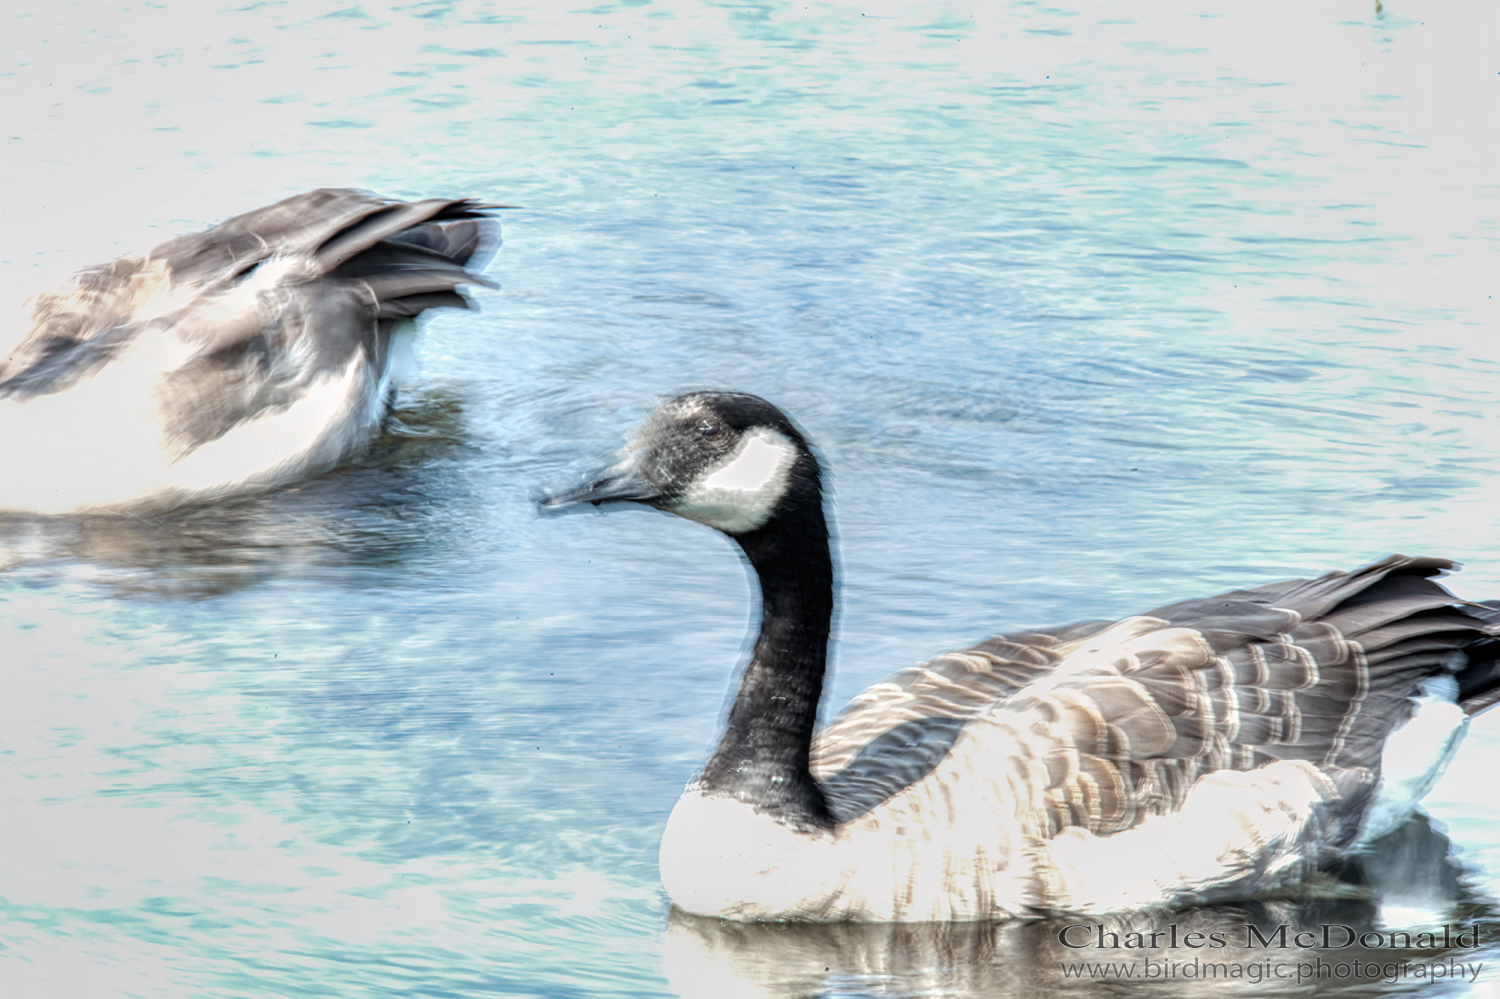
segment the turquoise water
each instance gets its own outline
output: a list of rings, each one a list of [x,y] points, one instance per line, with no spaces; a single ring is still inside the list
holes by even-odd
[[[738,948],[801,974],[790,995],[958,995],[1043,987],[1043,943],[1021,932],[982,946],[909,945],[777,931],[746,944],[669,924],[655,847],[674,800],[711,743],[749,616],[749,589],[733,549],[706,529],[642,511],[539,520],[527,495],[611,448],[660,396],[703,386],[757,391],[794,413],[830,465],[843,571],[831,706],[897,669],[999,630],[1129,613],[1214,589],[1353,565],[1393,550],[1448,555],[1469,563],[1454,587],[1467,597],[1500,597],[1500,340],[1496,340],[1497,14],[1362,3],[1116,7],[622,3],[582,9],[433,2],[390,8],[359,4],[39,5],[5,14],[5,147],[0,279],[14,300],[87,265],[312,186],[353,185],[401,196],[468,195],[514,204],[479,312],[432,320],[402,418],[435,436],[381,442],[365,461],[294,490],[162,518],[11,519],[0,527],[0,816],[0,984],[14,996],[728,995]],[[1471,896],[1500,891],[1492,780],[1500,720],[1483,716],[1430,804],[1462,856]]]

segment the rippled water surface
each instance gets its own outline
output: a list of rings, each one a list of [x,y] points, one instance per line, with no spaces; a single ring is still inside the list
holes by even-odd
[[[957,995],[1088,990],[1060,979],[1047,930],[735,929],[668,918],[655,847],[674,800],[711,743],[750,615],[749,586],[734,549],[706,528],[644,511],[540,520],[527,495],[613,447],[660,396],[702,386],[753,390],[793,412],[830,465],[843,571],[832,705],[903,666],[1001,629],[1125,614],[1216,589],[1353,565],[1393,550],[1465,559],[1460,594],[1500,597],[1500,341],[1497,337],[1497,15],[1477,5],[1386,3],[1148,5],[623,3],[573,9],[436,0],[391,8],[359,3],[36,4],[4,14],[5,177],[0,277],[13,300],[91,264],[313,186],[352,185],[400,196],[467,195],[514,204],[479,314],[442,314],[428,325],[422,378],[402,397],[402,419],[428,436],[383,439],[365,460],[297,489],[157,518],[12,519],[0,524],[0,991],[13,996],[729,995],[732,981],[796,995]],[[1469,906],[1500,890],[1493,773],[1500,721],[1482,716],[1430,806],[1455,842]]]

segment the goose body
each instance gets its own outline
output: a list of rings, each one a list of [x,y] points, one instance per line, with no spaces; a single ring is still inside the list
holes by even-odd
[[[365,445],[390,404],[392,368],[415,317],[430,307],[468,307],[459,286],[486,283],[468,265],[481,264],[498,239],[488,206],[469,200],[392,201],[354,190],[312,191],[228,220],[204,232],[175,238],[142,255],[85,270],[65,289],[33,300],[30,330],[0,365],[0,509],[50,513],[118,507],[160,507],[283,484],[323,472]]]
[[[1401,824],[1442,771],[1471,715],[1499,697],[1495,609],[1459,600],[1430,578],[1454,567],[1444,559],[1392,556],[1364,568],[1176,603],[1126,620],[1002,635],[903,672],[859,695],[830,726],[815,733],[833,602],[833,575],[818,464],[802,435],[779,410],[754,395],[696,392],[664,403],[628,445],[624,459],[545,500],[547,506],[633,500],[717,527],[741,546],[763,590],[761,626],[720,743],[669,818],[661,849],[661,878],[675,904],[690,912],[736,919],[928,921],[994,919],[1053,911],[1099,912],[1247,896],[1298,880]]]

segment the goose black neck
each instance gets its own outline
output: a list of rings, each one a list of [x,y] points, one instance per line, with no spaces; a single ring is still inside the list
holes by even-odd
[[[832,825],[821,791],[808,770],[809,753],[825,671],[833,605],[833,567],[820,490],[815,472],[807,486],[784,499],[776,514],[759,530],[735,536],[757,574],[761,591],[761,622],[751,661],[746,668],[722,739],[696,784],[706,792],[733,796],[797,829],[826,828]]]

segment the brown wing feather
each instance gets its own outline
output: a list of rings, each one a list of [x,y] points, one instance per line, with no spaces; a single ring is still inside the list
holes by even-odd
[[[970,648],[946,654],[903,671],[857,695],[838,718],[815,736],[810,769],[820,780],[846,767],[871,740],[903,723],[932,718],[965,718],[982,711],[1051,671],[1061,661],[1071,641],[1105,628],[1110,622],[1091,621],[1047,631],[1023,632],[992,637]]]
[[[81,344],[107,330],[140,321],[149,305],[168,293],[199,285],[207,295],[274,256],[307,258],[312,266],[297,275],[299,282],[312,282],[345,266],[351,278],[389,279],[399,272],[403,281],[380,299],[451,291],[460,284],[489,283],[463,266],[492,239],[493,223],[484,220],[495,207],[466,199],[435,199],[407,204],[352,190],[322,189],[302,194],[227,220],[203,232],[168,239],[143,256],[125,258],[84,270],[65,289],[33,298],[31,332],[0,365],[0,382],[67,348]],[[356,258],[368,252],[376,255],[362,267]]]

